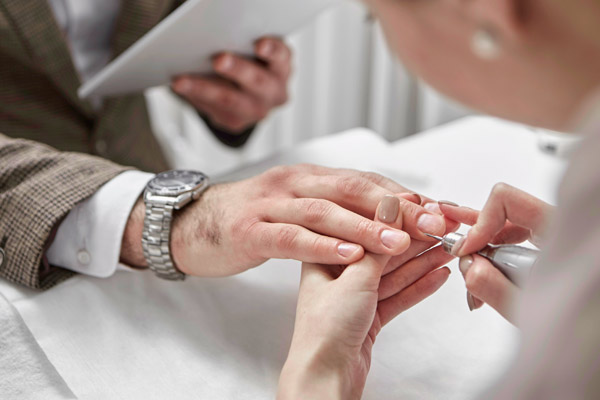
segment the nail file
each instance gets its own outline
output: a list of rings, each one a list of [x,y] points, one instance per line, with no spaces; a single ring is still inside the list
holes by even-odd
[[[528,279],[534,266],[538,259],[541,252],[538,250],[516,245],[495,245],[490,244],[475,253],[487,259],[512,282],[519,287],[523,287]],[[452,254],[452,250],[455,244],[466,236],[458,233],[452,232],[442,237],[428,234],[425,234],[441,242],[443,248],[448,254]]]

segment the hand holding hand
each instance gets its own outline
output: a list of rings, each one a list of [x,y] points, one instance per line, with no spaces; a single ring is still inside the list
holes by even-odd
[[[218,54],[212,62],[216,75],[211,77],[190,75],[179,76],[173,80],[172,89],[190,103],[214,125],[232,133],[240,133],[265,118],[272,109],[287,102],[287,84],[291,71],[291,51],[282,40],[274,38],[262,38],[255,43],[256,60],[227,53]]]
[[[493,189],[481,213],[465,207],[460,207],[444,202],[440,202],[440,208],[446,217],[472,226],[464,241],[455,245],[453,252],[460,257],[460,269],[465,279],[468,292],[467,300],[471,310],[480,308],[484,303],[488,303],[509,321],[514,321],[513,306],[521,291],[485,258],[473,254],[489,244],[516,244],[528,240],[539,246],[554,207],[524,192],[506,184],[497,184]]]
[[[397,315],[413,306],[437,291],[448,278],[450,272],[448,268],[436,269],[453,258],[438,247],[428,251],[415,258],[421,251],[418,246],[411,246],[405,256],[408,261],[399,268],[390,268],[391,272],[381,277],[390,264],[390,256],[368,254],[360,261],[347,267],[335,267],[304,263],[302,273],[294,334],[288,358],[281,374],[278,395],[279,399],[309,398],[314,399],[360,399],[371,363],[371,351],[377,335],[383,327]]]
[[[435,234],[443,234],[446,229],[444,218],[403,197],[396,200],[395,214],[388,224],[373,221],[380,199],[389,194],[406,192],[405,188],[379,175],[349,170],[327,168],[310,165],[301,165],[290,167],[278,167],[256,177],[239,182],[216,185],[208,189],[200,199],[175,214],[171,236],[171,252],[178,268],[187,274],[199,276],[224,276],[236,274],[261,264],[269,258],[287,258],[322,264],[347,265],[361,259],[366,251],[394,256],[404,253],[410,244],[410,236],[423,240],[427,239],[422,230]],[[143,224],[143,201],[130,216],[123,242],[122,261],[131,265],[146,265],[141,250],[141,232]],[[408,198],[419,196],[405,193]],[[403,205],[400,213],[399,204]]]

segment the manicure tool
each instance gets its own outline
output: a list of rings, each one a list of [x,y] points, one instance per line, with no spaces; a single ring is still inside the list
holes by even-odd
[[[532,269],[536,262],[541,252],[537,250],[515,245],[494,245],[490,244],[476,253],[477,254],[487,259],[511,281],[518,286],[522,287],[528,279]],[[440,241],[444,250],[450,254],[454,245],[466,235],[452,232],[442,237],[426,234],[428,236]]]

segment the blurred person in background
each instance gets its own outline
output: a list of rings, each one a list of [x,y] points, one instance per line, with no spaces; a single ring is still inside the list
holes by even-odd
[[[472,226],[465,240],[453,248],[466,281],[469,307],[472,311],[487,303],[523,330],[521,348],[505,376],[481,398],[514,399],[598,399],[600,394],[600,261],[597,254],[600,243],[600,44],[600,0],[403,1],[399,0],[365,0],[383,27],[391,47],[410,69],[440,90],[466,104],[492,114],[533,125],[582,133],[585,140],[573,157],[560,189],[557,208],[505,184],[497,184],[481,212],[443,201],[438,204],[446,217]],[[281,374],[278,399],[360,399],[370,366],[373,343],[384,325],[401,312],[425,298],[445,282],[449,270],[437,267],[445,261],[437,257],[411,259],[396,269],[388,269],[389,257],[369,253],[364,259],[346,268],[333,269],[317,264],[303,264],[295,329],[289,355]],[[489,243],[517,243],[529,240],[544,250],[525,289],[520,290],[486,260],[473,254]],[[387,198],[379,205],[380,210],[391,207]],[[416,272],[431,271],[425,276]]]

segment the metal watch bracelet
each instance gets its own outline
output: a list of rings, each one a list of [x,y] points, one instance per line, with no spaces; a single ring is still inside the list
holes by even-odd
[[[186,275],[177,269],[173,263],[169,247],[171,226],[174,207],[173,203],[158,204],[145,201],[146,208],[144,222],[144,228],[142,238],[142,245],[145,258],[149,264],[149,268],[159,277],[165,279],[175,281],[180,281],[185,279]]]

